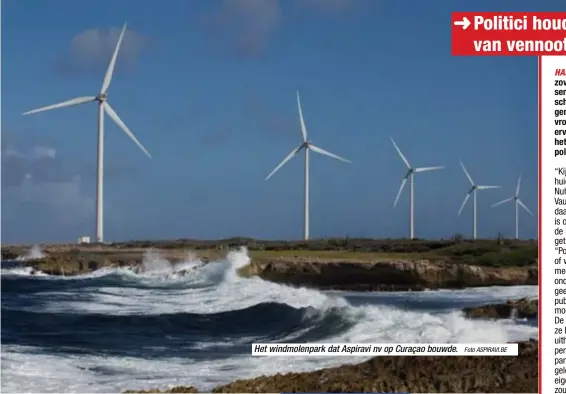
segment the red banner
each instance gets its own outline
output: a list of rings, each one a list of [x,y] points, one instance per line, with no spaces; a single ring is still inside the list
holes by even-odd
[[[532,56],[555,55],[566,55],[566,12],[453,12],[452,17],[452,55],[459,56]]]

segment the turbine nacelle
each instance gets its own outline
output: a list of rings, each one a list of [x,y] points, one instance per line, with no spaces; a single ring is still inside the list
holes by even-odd
[[[302,110],[299,94],[297,90],[297,102],[302,138],[303,142],[297,147],[292,150],[275,168],[264,180],[268,180],[272,176],[282,167],[290,160],[302,150],[309,150],[334,159],[348,163],[351,163],[351,161],[327,151],[314,145],[311,141],[308,140],[306,127],[303,115]]]
[[[460,161],[460,164],[464,173],[469,181],[471,186],[469,190],[466,194],[464,199],[458,211],[458,216],[460,216],[466,204],[472,195],[473,193],[473,206],[474,210],[473,225],[473,238],[476,239],[477,213],[476,196],[478,190],[483,190],[499,188],[501,186],[491,186],[479,185],[475,184],[471,176],[464,165],[462,161]]]
[[[520,206],[532,216],[534,216],[533,214],[527,206],[521,201],[519,197],[519,193],[521,181],[521,176],[519,176],[519,180],[518,181],[515,195],[511,197],[507,198],[492,205],[492,207],[495,207],[511,201],[513,201]],[[516,229],[517,234],[518,233],[518,229]]]
[[[137,139],[120,118],[116,112],[108,102],[106,93],[110,86],[117,58],[126,29],[126,24],[124,24],[119,37],[104,78],[100,92],[94,96],[82,96],[22,113],[28,115],[50,110],[74,106],[91,102],[98,102],[101,116],[98,123],[98,150],[97,177],[96,212],[96,238],[97,242],[103,242],[103,196],[102,192],[103,188],[103,147],[104,124],[102,117],[104,113],[109,116],[126,135],[151,159],[150,154]]]
[[[96,101],[102,106],[104,111],[118,126],[150,159],[152,157],[149,153],[137,139],[134,135],[120,118],[108,102],[107,90],[110,86],[116,62],[117,57],[126,29],[126,24],[124,24],[109,65],[105,75],[101,92],[95,96],[91,96],[79,97],[55,104],[25,112],[23,115],[27,115],[50,110],[84,104],[89,102]]]
[[[341,161],[348,163],[351,163],[351,161],[334,154],[314,145],[308,138],[307,130],[303,116],[299,93],[297,90],[296,96],[301,132],[301,143],[286,156],[265,179],[266,180],[270,179],[277,171],[301,151],[305,151],[305,158],[307,158],[306,154],[310,151]],[[304,239],[309,240],[309,161],[305,159],[305,179],[304,210]]]
[[[405,164],[407,168],[407,172],[403,178],[397,195],[393,205],[395,207],[398,201],[406,183],[407,179],[417,173],[430,171],[443,169],[444,167],[439,166],[433,167],[422,167],[416,168],[412,167],[395,142],[391,136],[390,138],[392,143],[394,147],[401,159]]]

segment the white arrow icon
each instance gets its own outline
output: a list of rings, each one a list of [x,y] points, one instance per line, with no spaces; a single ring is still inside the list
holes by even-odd
[[[466,17],[464,16],[462,20],[463,21],[456,21],[455,20],[454,25],[458,26],[462,26],[463,30],[466,30],[471,24],[470,20]]]

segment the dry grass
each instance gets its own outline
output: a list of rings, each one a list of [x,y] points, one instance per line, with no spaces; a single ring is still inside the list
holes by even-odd
[[[319,258],[321,262],[345,261],[353,261],[357,262],[361,261],[368,262],[391,261],[392,260],[409,259],[430,258],[424,254],[410,253],[381,253],[367,252],[345,251],[337,251],[295,250],[280,250],[276,251],[250,251],[249,253],[252,260],[295,259],[307,259],[310,261],[317,261]]]
[[[222,240],[209,240],[137,241],[101,245],[97,244],[83,245],[71,244],[39,245],[48,254],[87,254],[107,257],[120,255],[141,256],[149,249],[158,250],[163,257],[170,256],[175,259],[191,251],[206,260],[224,258],[227,252],[241,246],[246,246],[250,251],[250,255],[255,261],[284,259],[298,261],[359,262],[370,261],[375,262],[397,260],[446,260],[455,264],[463,264],[499,267],[508,266],[535,266],[538,262],[538,247],[536,241],[490,240],[480,240],[472,241],[459,239],[445,240],[368,239],[324,239],[305,241],[268,241],[245,238],[233,238]],[[26,252],[29,247],[2,245],[2,259],[12,259]]]

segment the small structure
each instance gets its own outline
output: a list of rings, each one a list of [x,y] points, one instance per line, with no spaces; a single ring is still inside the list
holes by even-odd
[[[90,243],[90,237],[88,236],[82,236],[78,238],[77,243],[81,244]]]

